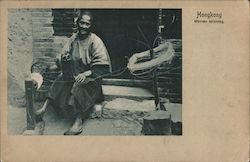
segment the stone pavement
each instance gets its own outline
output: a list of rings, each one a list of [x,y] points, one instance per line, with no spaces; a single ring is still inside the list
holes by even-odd
[[[89,119],[84,122],[84,132],[80,135],[97,135],[101,136],[116,135],[141,135],[141,130],[143,117],[147,111],[154,111],[154,100],[148,100],[138,101],[122,98],[117,98],[107,102],[103,111],[103,118],[95,118]],[[16,135],[22,134],[25,129],[26,125],[26,112],[25,107],[21,108],[14,105],[9,104],[8,111],[8,130],[9,134]],[[62,135],[71,125],[73,121],[69,119],[63,119],[56,116],[52,109],[48,109],[44,116],[45,124],[45,128],[44,135]],[[182,118],[181,110],[182,104],[165,104],[166,107],[172,115],[172,121],[182,121],[181,116]],[[36,103],[36,106],[41,106],[43,103]]]

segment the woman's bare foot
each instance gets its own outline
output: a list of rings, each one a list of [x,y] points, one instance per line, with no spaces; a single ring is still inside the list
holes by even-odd
[[[82,126],[83,122],[81,115],[77,115],[77,116],[74,123],[70,129],[63,134],[66,135],[77,135],[81,133],[83,128]]]
[[[36,115],[44,114],[48,106],[50,105],[51,101],[48,99],[47,98],[43,105],[43,107],[35,112]]]

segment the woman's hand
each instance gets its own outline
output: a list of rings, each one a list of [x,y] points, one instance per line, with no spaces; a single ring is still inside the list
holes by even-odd
[[[75,81],[78,82],[83,83],[85,81],[86,77],[87,76],[83,73],[78,74],[75,78]]]

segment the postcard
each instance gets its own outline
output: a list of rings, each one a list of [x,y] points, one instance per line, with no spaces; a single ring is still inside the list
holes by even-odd
[[[85,162],[89,161],[96,162],[140,162],[144,161],[153,162],[157,161],[162,162],[200,162],[204,161],[215,162],[247,162],[249,157],[249,2],[245,0],[231,1],[155,1],[108,1],[104,0],[86,1],[28,1],[1,1],[1,60],[0,64],[1,86],[1,158],[2,162],[53,162]]]

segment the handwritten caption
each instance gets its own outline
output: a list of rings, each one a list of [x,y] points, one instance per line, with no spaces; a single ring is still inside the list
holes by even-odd
[[[219,24],[224,24],[223,16],[222,12],[214,12],[208,11],[210,12],[197,11],[194,21],[196,23],[205,23],[216,24],[214,23]]]

